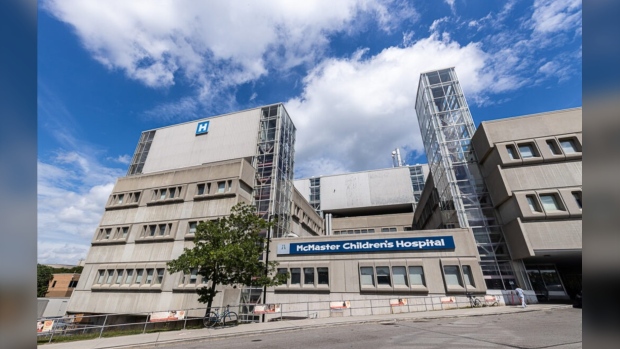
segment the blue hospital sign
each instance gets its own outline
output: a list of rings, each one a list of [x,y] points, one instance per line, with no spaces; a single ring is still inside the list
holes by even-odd
[[[196,135],[204,134],[208,132],[209,125],[209,121],[203,121],[205,122],[198,123],[196,130]]]
[[[278,244],[277,251],[277,255],[341,253],[360,253],[384,251],[409,251],[432,250],[447,250],[455,248],[455,244],[452,236],[437,236],[435,237],[403,238],[379,239],[347,240],[347,241],[292,243],[284,243]]]

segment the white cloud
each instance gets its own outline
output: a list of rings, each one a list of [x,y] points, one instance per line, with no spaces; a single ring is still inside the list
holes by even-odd
[[[127,154],[123,154],[125,155],[120,155],[114,158],[112,157],[108,157],[107,159],[114,162],[126,165],[130,164],[131,160],[131,156]]]
[[[452,13],[455,14],[456,12],[455,4],[455,0],[444,0],[444,1],[450,8]]]
[[[532,26],[535,32],[546,33],[550,33],[562,31],[571,31],[581,27],[581,0],[536,0],[534,4],[534,12],[532,16]]]
[[[362,52],[358,52],[348,59],[329,59],[311,71],[304,81],[303,94],[286,102],[286,107],[297,127],[296,146],[296,178],[352,171],[391,167],[391,150],[398,147],[409,153],[404,158],[423,152],[414,106],[420,72],[455,66],[467,98],[470,102],[483,101],[486,95],[501,91],[507,91],[520,85],[519,81],[506,70],[495,70],[487,64],[495,62],[478,44],[472,43],[462,46],[455,42],[443,39],[438,34],[434,34],[405,48],[394,47],[388,48],[376,55],[365,59]]]
[[[76,152],[59,153],[55,158],[48,162],[38,161],[38,229],[39,251],[38,258],[39,262],[48,263],[76,263],[79,258],[85,258],[90,242],[103,213],[105,204],[117,178],[123,174],[120,169],[108,168],[101,165],[96,161]]]
[[[371,20],[382,30],[388,32],[395,29],[402,21],[416,19],[416,12],[403,0],[325,0],[294,2],[287,0],[255,1],[178,1],[166,0],[156,1],[138,0],[130,1],[45,0],[41,6],[62,21],[71,25],[84,46],[95,59],[110,69],[120,69],[130,78],[155,88],[172,86],[180,79],[186,79],[197,88],[197,100],[207,104],[219,94],[230,92],[229,88],[255,80],[272,70],[287,69],[301,64],[312,63],[322,56],[332,34],[340,32],[354,32],[362,29]],[[178,105],[167,105],[151,112],[164,114],[170,110],[193,111],[194,107],[186,100],[181,100]]]

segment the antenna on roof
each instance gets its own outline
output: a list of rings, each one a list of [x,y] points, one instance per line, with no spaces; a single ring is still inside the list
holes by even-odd
[[[399,148],[396,148],[392,153],[393,167],[400,167],[404,165],[403,161],[402,161],[400,153]]]

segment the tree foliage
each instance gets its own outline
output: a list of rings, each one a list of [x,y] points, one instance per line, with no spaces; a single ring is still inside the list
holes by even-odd
[[[45,297],[48,290],[49,282],[53,277],[53,268],[41,264],[37,264],[37,297]]]
[[[197,289],[200,303],[207,303],[208,312],[217,293],[216,285],[238,285],[271,286],[279,285],[286,281],[286,275],[269,276],[274,274],[278,262],[269,262],[267,266],[260,258],[263,253],[268,253],[267,248],[268,239],[263,234],[273,226],[273,222],[268,222],[256,215],[254,206],[240,203],[233,207],[230,215],[216,220],[200,223],[196,229],[193,248],[185,248],[183,252],[178,258],[167,263],[169,273],[181,272],[188,274],[195,268],[198,274],[210,281],[208,285]]]

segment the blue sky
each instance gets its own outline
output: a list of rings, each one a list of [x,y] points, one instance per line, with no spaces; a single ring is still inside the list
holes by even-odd
[[[520,1],[453,0],[433,1],[366,0],[268,1],[122,1],[41,0],[38,7],[38,262],[74,264],[85,256],[116,178],[124,175],[142,130],[283,101],[297,128],[295,170],[297,178],[310,176],[391,167],[391,150],[399,146],[408,163],[425,163],[414,107],[419,72],[455,66],[476,124],[486,120],[581,106],[582,52],[581,1],[524,0]]]

